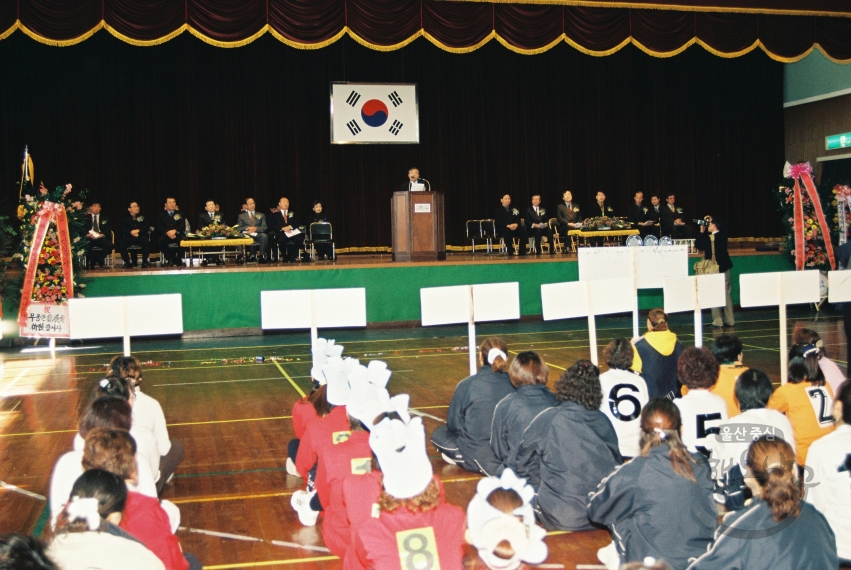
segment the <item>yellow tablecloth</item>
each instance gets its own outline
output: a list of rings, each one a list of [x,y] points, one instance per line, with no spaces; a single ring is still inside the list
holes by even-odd
[[[252,237],[244,237],[242,238],[215,239],[199,239],[181,240],[180,247],[187,248],[210,247],[246,246],[254,244]]]
[[[639,235],[640,231],[637,229],[615,230],[586,231],[577,229],[568,231],[568,236],[589,237],[623,236],[635,235]]]

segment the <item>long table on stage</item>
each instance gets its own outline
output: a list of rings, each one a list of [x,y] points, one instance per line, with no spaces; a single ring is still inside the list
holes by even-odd
[[[572,251],[576,251],[577,246],[587,245],[588,238],[597,237],[604,237],[606,242],[611,238],[621,238],[633,235],[639,235],[640,231],[636,229],[610,230],[587,230],[576,229],[567,231],[571,241],[571,245]],[[618,243],[622,240],[613,240]]]
[[[180,241],[180,247],[188,250],[189,260],[193,259],[193,249],[197,251],[198,255],[202,258],[206,255],[216,255],[227,256],[226,248],[229,247],[241,248],[242,257],[245,258],[245,247],[254,244],[252,237],[242,237],[240,238],[210,239],[185,239]],[[239,248],[236,254],[238,255]]]

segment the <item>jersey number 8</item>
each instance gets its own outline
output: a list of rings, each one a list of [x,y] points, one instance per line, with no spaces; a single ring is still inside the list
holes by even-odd
[[[432,526],[404,531],[396,532],[397,544],[402,570],[440,570],[440,566],[434,532]]]

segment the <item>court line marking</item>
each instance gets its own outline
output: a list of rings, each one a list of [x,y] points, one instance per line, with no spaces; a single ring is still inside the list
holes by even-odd
[[[307,545],[291,542],[275,540],[270,540],[269,542],[274,545],[279,546],[298,548],[313,551],[319,552],[330,553],[330,549],[326,547]]]
[[[282,560],[277,560],[248,563],[242,563],[218,565],[204,565],[204,570],[224,570],[242,568],[259,567],[281,565],[301,564],[301,563],[339,560],[339,557],[333,556],[325,556],[306,558]]]
[[[47,501],[46,497],[36,493],[26,490],[14,485],[1,481],[0,480],[0,485],[3,489],[19,493],[29,497],[44,501]]]
[[[274,362],[275,365],[279,370],[282,374],[289,382],[301,396],[302,398],[306,396],[305,392],[299,387],[278,362]]]
[[[409,413],[416,416],[425,417],[439,422],[446,423],[446,420],[437,417],[427,413],[412,409],[409,409]]]

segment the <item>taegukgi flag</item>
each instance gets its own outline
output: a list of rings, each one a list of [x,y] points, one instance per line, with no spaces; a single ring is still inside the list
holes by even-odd
[[[416,84],[358,83],[331,82],[331,144],[368,143],[394,143],[415,144],[419,143],[419,132]]]

